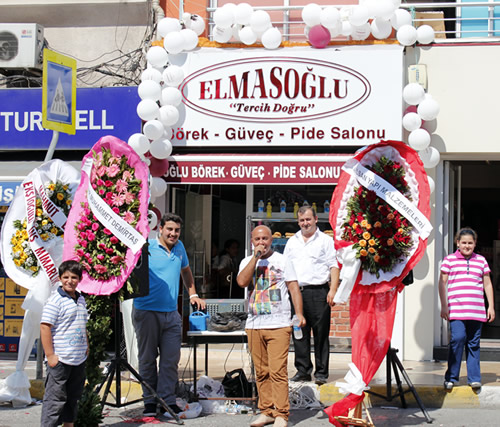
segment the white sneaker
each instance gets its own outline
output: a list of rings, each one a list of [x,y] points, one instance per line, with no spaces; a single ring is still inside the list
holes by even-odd
[[[274,422],[273,427],[287,427],[288,424],[286,420],[282,417],[276,417]]]
[[[250,427],[262,427],[266,425],[271,424],[275,422],[274,418],[264,414],[260,414],[257,419],[254,420],[250,425]]]
[[[454,385],[454,383],[449,381],[445,381],[444,384],[444,389],[447,391],[451,391],[453,389]]]

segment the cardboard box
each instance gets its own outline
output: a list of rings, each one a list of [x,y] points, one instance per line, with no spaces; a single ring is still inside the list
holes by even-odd
[[[445,31],[444,16],[444,11],[433,11],[431,12],[415,12],[414,26],[417,28],[422,25],[427,25],[431,26],[434,30],[436,39],[445,39],[446,37]]]

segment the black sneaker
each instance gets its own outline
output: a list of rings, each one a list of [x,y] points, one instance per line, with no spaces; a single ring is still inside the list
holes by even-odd
[[[176,405],[178,404],[168,404],[169,407],[176,415],[184,411]],[[160,404],[160,412],[161,414],[166,416],[170,416],[170,415],[166,409],[162,406]]]
[[[146,417],[155,417],[157,414],[157,405],[154,403],[147,403],[149,404],[145,404],[145,408],[143,412],[143,416]]]

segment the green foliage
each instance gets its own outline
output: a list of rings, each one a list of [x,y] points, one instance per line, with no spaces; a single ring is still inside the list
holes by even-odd
[[[111,323],[112,321],[111,315],[114,302],[112,298],[108,296],[86,295],[85,297],[90,317],[87,325],[87,329],[89,341],[89,353],[86,365],[86,372],[87,382],[82,397],[79,402],[77,419],[75,425],[78,427],[97,427],[103,418],[100,397],[95,391],[96,387],[103,381],[104,377],[100,364],[106,359],[106,348],[112,333]]]

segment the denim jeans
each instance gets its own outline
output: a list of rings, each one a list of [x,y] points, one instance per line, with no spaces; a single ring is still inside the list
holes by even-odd
[[[449,381],[455,383],[459,381],[460,370],[463,351],[465,345],[466,353],[467,375],[469,384],[473,382],[481,382],[480,363],[480,339],[482,326],[483,322],[472,320],[450,320],[451,339],[449,344],[448,361],[448,369],[445,375],[445,381]]]

